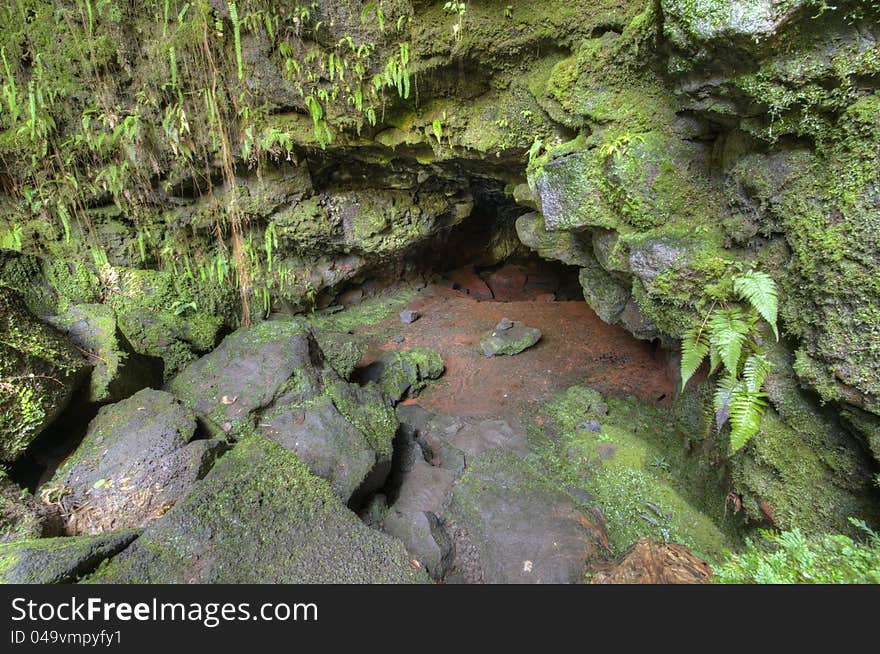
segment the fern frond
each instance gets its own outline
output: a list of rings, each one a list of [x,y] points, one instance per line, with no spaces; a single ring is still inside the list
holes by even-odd
[[[681,367],[682,389],[686,386],[687,382],[693,375],[700,366],[705,357],[709,353],[710,347],[706,332],[701,326],[697,325],[687,332],[682,341]]]
[[[715,373],[718,369],[722,362],[721,361],[719,353],[716,348],[715,350],[714,348],[710,350],[710,367],[709,374],[711,375]]]
[[[707,324],[711,349],[716,352],[730,375],[734,377],[738,375],[740,358],[742,353],[742,348],[749,330],[749,326],[741,309],[735,307],[730,309],[716,309],[711,315]]]
[[[733,281],[735,291],[742,299],[746,301],[768,322],[777,340],[779,339],[777,324],[778,306],[778,297],[776,284],[768,274],[761,271],[749,271],[736,276]]]
[[[730,423],[731,427],[730,442],[731,454],[735,453],[743,447],[760,429],[760,420],[767,403],[762,399],[767,395],[761,392],[753,392],[746,388],[744,382],[737,385],[730,399]]]
[[[744,365],[743,372],[743,377],[747,390],[751,393],[758,393],[761,389],[772,367],[771,363],[765,355],[760,353],[756,353],[749,356]]]

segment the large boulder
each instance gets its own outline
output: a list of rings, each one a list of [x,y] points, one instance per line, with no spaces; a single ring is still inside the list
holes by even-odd
[[[248,431],[256,420],[259,432],[295,453],[314,473],[328,480],[343,501],[356,503],[365,495],[381,486],[390,469],[393,440],[398,424],[389,398],[374,384],[362,387],[344,380],[333,365],[345,372],[350,366],[336,357],[326,358],[318,341],[306,325],[293,321],[274,321],[237,331],[226,338],[217,349],[189,366],[166,386],[193,409],[210,432],[220,435]],[[341,336],[330,340],[321,335],[328,347],[340,346]]]
[[[293,321],[273,321],[261,323],[249,329],[241,329],[226,337],[220,345],[209,354],[192,363],[166,385],[166,389],[181,399],[193,409],[209,430],[219,434],[228,433],[244,424],[254,412],[269,405],[282,387],[297,371],[312,367],[313,340],[307,328],[302,323]]]
[[[194,414],[169,393],[145,388],[126,400],[102,408],[90,425],[87,435],[79,447],[55,474],[50,486],[60,488],[68,511],[68,530],[72,533],[99,533],[123,528],[140,526],[163,514],[186,494],[195,482],[206,473],[226,444],[220,440],[195,440],[196,420]]]
[[[137,530],[125,530],[117,532],[92,536],[46,538],[18,541],[0,544],[0,583],[13,584],[34,584],[73,583],[94,570],[100,563],[122,550],[137,537]]]
[[[87,376],[90,366],[81,353],[61,334],[32,315],[19,294],[11,288],[0,285],[0,398],[0,461],[14,461],[25,449],[67,406],[74,392]]]
[[[159,386],[162,382],[162,360],[147,357],[136,353],[118,328],[115,313],[110,306],[99,304],[77,304],[70,306],[65,313],[47,318],[48,322],[67,335],[70,340],[82,350],[89,353],[94,366],[90,380],[88,395],[90,401],[103,403],[119,401],[144,388]]]
[[[402,544],[368,527],[342,505],[328,483],[313,475],[293,454],[266,438],[255,436],[242,440],[223,458],[188,497],[147,528],[139,539],[89,580],[94,582],[109,583],[402,583],[425,581],[426,577],[413,566]]]
[[[391,467],[391,452],[389,448],[374,449],[361,430],[340,412],[330,395],[320,395],[308,403],[284,406],[263,416],[260,423],[261,433],[297,455],[299,459],[306,463],[312,472],[328,481],[341,500],[348,502],[357,494],[354,502],[382,485]],[[374,396],[365,400],[378,403],[382,406],[383,398]]]

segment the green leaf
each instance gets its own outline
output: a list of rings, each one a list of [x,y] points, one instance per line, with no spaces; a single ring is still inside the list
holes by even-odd
[[[736,276],[733,281],[734,289],[739,296],[750,304],[769,324],[777,341],[779,338],[777,324],[778,306],[777,287],[772,277],[762,271],[750,271]]]
[[[700,326],[695,326],[686,334],[682,341],[681,368],[682,390],[686,386],[687,382],[693,375],[700,366],[708,353],[710,348],[707,336],[704,329],[703,331]]]
[[[718,355],[730,375],[736,377],[739,369],[739,363],[743,347],[749,328],[743,312],[738,308],[718,309],[711,314],[708,323],[709,341],[713,350],[717,350]]]
[[[760,392],[751,392],[743,382],[735,387],[730,400],[730,421],[731,427],[730,444],[731,454],[736,453],[760,430],[760,419],[766,404],[763,399],[767,394]]]
[[[771,369],[771,364],[768,358],[763,354],[751,354],[744,365],[743,374],[743,379],[746,385],[747,390],[751,393],[758,393],[763,385],[765,380]]]

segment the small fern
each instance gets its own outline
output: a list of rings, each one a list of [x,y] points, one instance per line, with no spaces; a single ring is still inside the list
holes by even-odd
[[[737,306],[729,309],[718,309],[711,314],[708,322],[709,340],[712,350],[718,354],[720,360],[731,375],[736,375],[742,351],[749,329],[749,325],[743,312]]]
[[[766,273],[759,271],[749,271],[738,275],[734,279],[734,289],[739,296],[753,307],[770,326],[777,341],[779,337],[777,326],[777,309],[778,305],[776,285],[772,278]]]
[[[710,359],[710,376],[723,366],[726,373],[716,381],[713,401],[717,431],[721,431],[725,424],[730,424],[730,451],[735,454],[760,430],[760,421],[766,404],[763,386],[771,368],[770,360],[760,351],[757,327],[760,318],[764,318],[778,340],[777,315],[777,289],[771,277],[764,272],[750,271],[734,276],[732,289],[747,306],[733,305],[712,309],[700,324],[693,326],[685,335],[682,342],[681,375],[683,389],[708,355]]]
[[[702,325],[696,325],[686,334],[683,340],[682,347],[681,372],[682,376],[682,387],[683,389],[687,382],[699,368],[706,356],[710,351],[710,346],[706,332]]]

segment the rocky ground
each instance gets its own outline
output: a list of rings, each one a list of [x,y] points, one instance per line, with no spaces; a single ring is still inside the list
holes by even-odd
[[[628,545],[605,516],[618,507],[603,503],[594,493],[626,494],[641,523],[633,533],[660,538],[675,531],[705,556],[719,557],[726,538],[711,521],[723,519],[720,504],[706,517],[667,486],[672,476],[630,460],[635,434],[620,438],[611,423],[632,420],[624,410],[615,419],[602,394],[669,413],[674,389],[668,359],[652,346],[600,321],[584,302],[556,301],[554,290],[526,288],[527,268],[508,266],[486,284],[484,298],[446,276],[444,284],[406,286],[368,298],[349,292],[348,305],[296,320],[283,316],[231,334],[214,351],[191,364],[159,390],[145,389],[100,410],[81,442],[37,490],[42,502],[21,506],[1,551],[3,580],[33,582],[312,582],[578,583],[601,569],[607,582],[609,561]],[[537,333],[506,353],[487,356],[478,345],[485,334],[517,333],[518,324]],[[596,486],[604,467],[617,461],[645,487]],[[575,478],[558,465],[574,447],[581,448],[583,466]],[[12,534],[29,531],[42,539],[16,540]]]

